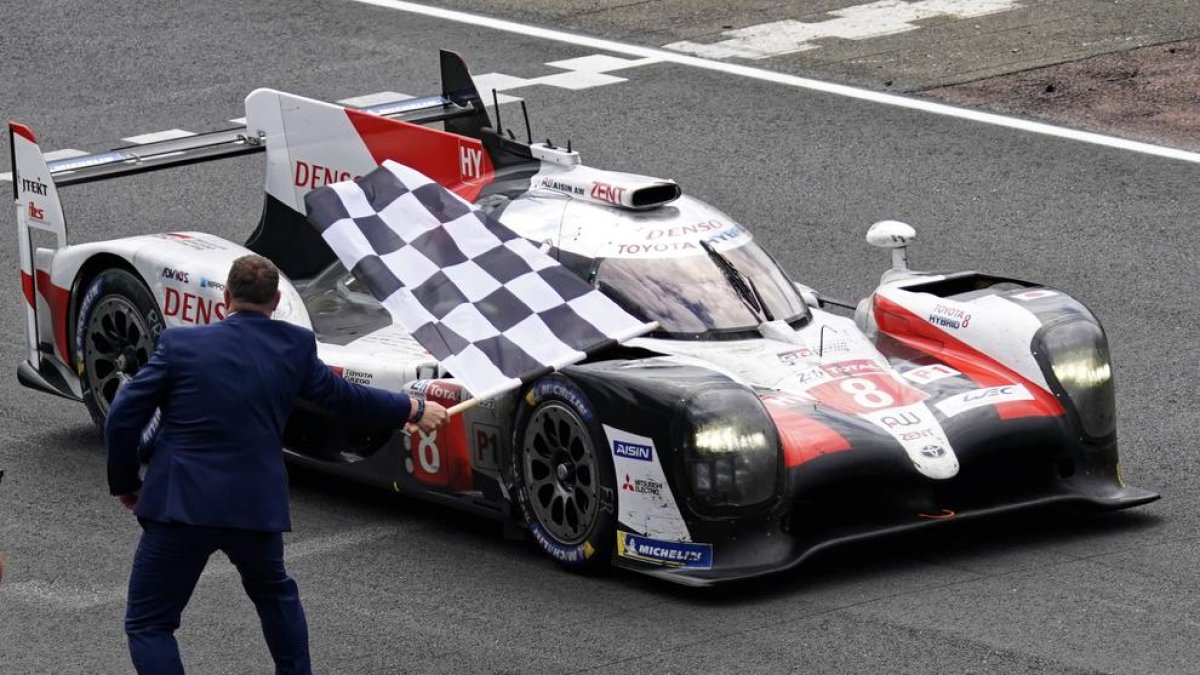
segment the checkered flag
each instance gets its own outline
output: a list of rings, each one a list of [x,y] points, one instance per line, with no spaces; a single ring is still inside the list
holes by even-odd
[[[390,312],[396,322],[407,331],[478,399],[489,398],[561,367],[583,360],[588,354],[653,330],[656,324],[640,322],[530,243],[475,207],[417,171],[390,160],[360,179],[332,184],[310,192],[306,197],[309,219],[342,262]]]

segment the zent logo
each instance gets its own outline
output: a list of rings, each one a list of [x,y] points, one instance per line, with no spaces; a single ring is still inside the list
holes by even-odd
[[[621,441],[613,441],[613,455],[624,457],[641,461],[652,461],[653,457],[653,450],[652,446],[643,445]]]
[[[593,183],[590,195],[594,199],[610,203],[616,205],[620,205],[625,188],[611,185],[607,183],[599,182]]]

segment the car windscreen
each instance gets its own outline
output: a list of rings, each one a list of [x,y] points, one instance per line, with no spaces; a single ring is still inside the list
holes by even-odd
[[[733,270],[726,269],[720,261],[704,253],[677,257],[655,258],[604,258],[596,270],[595,281],[599,288],[636,316],[645,320],[659,322],[661,331],[668,334],[717,337],[723,334],[752,330],[768,319],[792,322],[808,319],[808,309],[798,292],[773,259],[752,241],[737,247],[718,251]],[[740,283],[733,279],[734,270],[746,283]]]

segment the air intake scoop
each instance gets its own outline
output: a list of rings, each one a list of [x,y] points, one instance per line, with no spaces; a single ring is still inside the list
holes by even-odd
[[[682,193],[680,187],[674,181],[627,173],[600,170],[582,166],[577,166],[566,170],[536,175],[532,182],[533,189],[545,189],[561,193],[582,201],[618,207],[631,210],[646,210],[658,207],[678,199]]]

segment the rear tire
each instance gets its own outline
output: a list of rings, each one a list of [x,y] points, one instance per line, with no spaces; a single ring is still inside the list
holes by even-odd
[[[142,280],[129,271],[113,268],[101,272],[89,283],[80,307],[76,324],[76,356],[79,369],[83,399],[94,423],[102,431],[111,405],[121,385],[130,379],[149,360],[165,324],[152,294]]]
[[[542,550],[568,569],[593,571],[607,568],[615,540],[615,474],[602,430],[591,407],[578,389],[562,376],[552,375],[538,381],[523,400],[510,461],[510,470],[520,511],[534,539]]]

